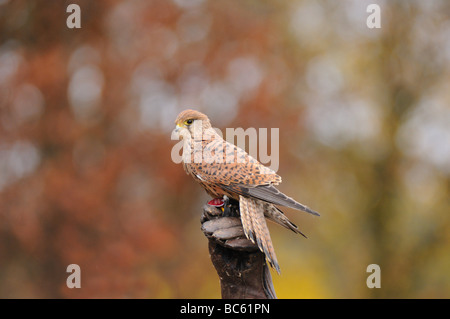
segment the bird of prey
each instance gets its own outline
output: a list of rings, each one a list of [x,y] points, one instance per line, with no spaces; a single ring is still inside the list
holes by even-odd
[[[215,202],[223,200],[227,201],[231,199],[239,202],[240,217],[246,237],[256,244],[265,255],[270,265],[280,274],[280,270],[265,218],[306,237],[284,214],[277,206],[283,206],[306,212],[318,216],[318,213],[303,205],[279,191],[275,186],[281,183],[282,179],[271,169],[263,165],[240,148],[224,140],[212,127],[210,121],[206,115],[198,111],[188,109],[180,113],[175,121],[176,127],[174,132],[183,139],[183,165],[186,173],[192,176],[206,191],[213,198]]]

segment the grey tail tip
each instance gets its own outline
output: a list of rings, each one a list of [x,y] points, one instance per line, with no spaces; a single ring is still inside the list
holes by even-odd
[[[277,264],[279,263],[274,263],[270,261],[270,265],[271,265],[274,270],[275,268],[275,271],[279,274],[277,275],[281,275],[281,270],[279,265]]]
[[[313,210],[306,206],[303,207],[305,208],[304,211],[314,215],[316,216],[320,216],[321,215],[317,212]]]
[[[266,259],[270,265],[278,274],[279,275],[281,274],[281,270],[279,265],[276,259],[274,260],[270,257],[269,256],[267,253],[265,253],[266,257]]]

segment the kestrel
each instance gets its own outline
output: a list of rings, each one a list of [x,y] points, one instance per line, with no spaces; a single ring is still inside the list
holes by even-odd
[[[263,165],[240,148],[224,140],[212,127],[210,121],[206,115],[194,110],[188,109],[180,113],[175,122],[176,126],[175,131],[183,140],[183,166],[187,174],[189,174],[217,201],[232,199],[239,202],[240,217],[246,237],[258,245],[259,249],[264,253],[271,266],[280,274],[280,269],[265,218],[306,237],[284,214],[277,206],[283,206],[306,212],[318,216],[318,213],[303,205],[279,191],[275,186],[281,183],[282,179],[271,169]]]

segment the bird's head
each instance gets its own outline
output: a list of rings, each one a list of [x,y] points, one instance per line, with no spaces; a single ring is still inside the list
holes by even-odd
[[[175,122],[176,126],[175,131],[180,134],[183,138],[187,137],[187,132],[192,137],[202,133],[205,130],[211,128],[210,122],[207,116],[201,112],[190,109],[188,109],[181,112],[177,117]],[[183,130],[186,129],[187,131]]]

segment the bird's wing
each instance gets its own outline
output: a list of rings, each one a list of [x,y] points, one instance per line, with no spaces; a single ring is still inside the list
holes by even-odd
[[[319,213],[318,213],[306,206],[296,201],[290,197],[281,192],[273,185],[269,184],[270,185],[264,185],[256,186],[251,188],[247,188],[246,191],[251,197],[257,198],[262,200],[273,204],[287,207],[306,212],[320,217]]]
[[[232,184],[228,185],[221,185],[225,190],[236,193],[243,196],[255,198],[263,201],[269,203],[299,210],[318,216],[321,216],[317,212],[304,205],[299,203],[290,197],[279,191],[275,186],[271,184],[252,186],[240,184]]]
[[[241,184],[251,186],[263,185],[271,183],[276,184],[281,183],[281,177],[269,168],[261,164],[255,159],[243,150],[233,144],[227,142],[222,139],[216,139],[207,142],[203,145],[202,162],[197,162],[185,163],[185,166],[190,173],[202,180],[214,183],[219,183],[223,185]]]
[[[204,182],[214,184],[230,192],[240,195],[257,199],[277,205],[288,207],[310,213],[314,215],[319,215],[318,213],[303,205],[279,191],[274,185],[281,183],[281,177],[269,168],[261,164],[243,150],[233,144],[227,142],[222,139],[216,139],[206,142],[203,146],[203,157],[201,163],[189,163],[185,164],[194,176]]]

